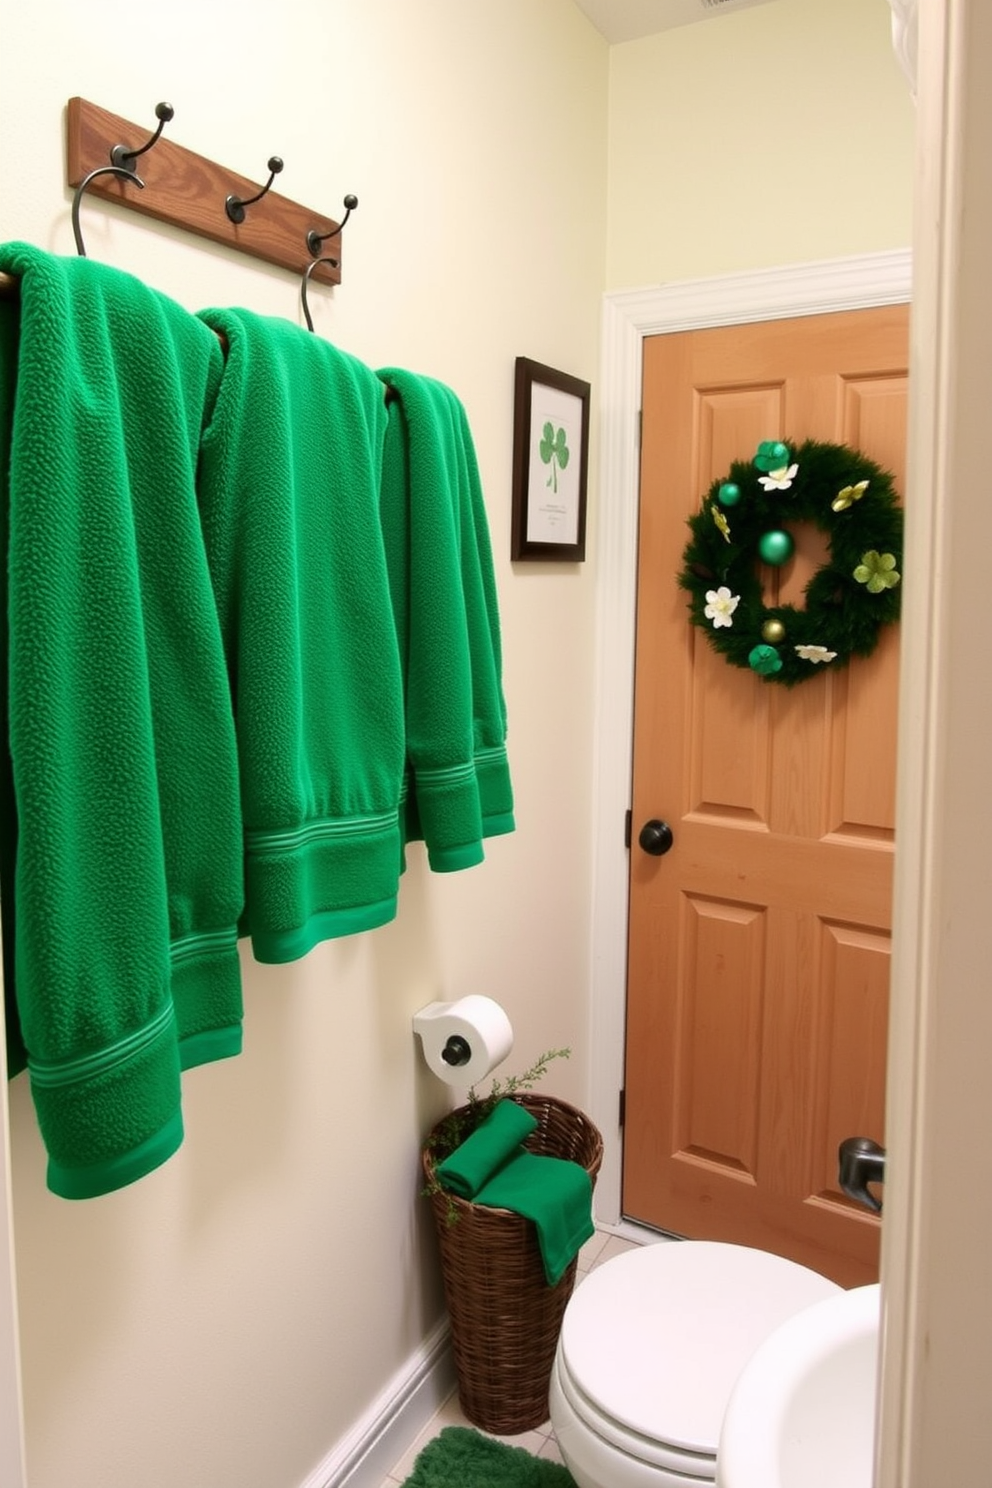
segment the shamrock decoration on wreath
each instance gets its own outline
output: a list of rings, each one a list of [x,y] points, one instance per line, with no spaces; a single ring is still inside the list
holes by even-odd
[[[852,655],[869,655],[876,647],[881,627],[899,616],[903,521],[890,475],[858,451],[844,445],[806,441],[794,450],[782,441],[762,441],[751,463],[734,462],[727,475],[713,482],[700,510],[688,519],[691,536],[685,550],[679,585],[689,592],[690,620],[705,631],[712,645],[733,664],[789,686],[821,672],[846,665]],[[765,605],[760,564],[778,567],[791,557],[795,543],[789,524],[811,522],[829,536],[829,556],[805,587],[805,606]]]

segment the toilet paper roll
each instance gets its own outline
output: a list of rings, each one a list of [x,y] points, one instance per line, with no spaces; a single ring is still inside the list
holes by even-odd
[[[448,1085],[471,1086],[487,1075],[508,1056],[513,1044],[513,1033],[507,1014],[493,999],[480,995],[468,995],[456,1001],[431,1003],[414,1016],[413,1027],[421,1039],[425,1061],[435,1075]]]

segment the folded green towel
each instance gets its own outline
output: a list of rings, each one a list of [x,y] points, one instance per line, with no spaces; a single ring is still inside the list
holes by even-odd
[[[506,1162],[475,1195],[475,1203],[511,1210],[535,1222],[547,1282],[553,1287],[558,1282],[581,1246],[594,1232],[591,1204],[592,1185],[587,1169],[572,1161],[520,1151]]]
[[[523,1106],[511,1100],[502,1100],[467,1139],[436,1167],[437,1177],[443,1187],[465,1199],[472,1199],[506,1162],[520,1150],[520,1144],[537,1127],[538,1121]]]
[[[478,1204],[511,1210],[534,1222],[547,1281],[556,1285],[579,1249],[594,1233],[591,1202],[592,1184],[587,1170],[575,1162],[526,1152],[521,1143],[539,1124],[524,1106],[508,1099],[500,1101],[476,1130],[435,1169],[442,1187]]]

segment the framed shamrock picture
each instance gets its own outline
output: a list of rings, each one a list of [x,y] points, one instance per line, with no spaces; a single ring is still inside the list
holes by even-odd
[[[584,561],[585,543],[590,384],[525,357],[515,359],[515,383],[511,558],[515,560],[558,561]]]

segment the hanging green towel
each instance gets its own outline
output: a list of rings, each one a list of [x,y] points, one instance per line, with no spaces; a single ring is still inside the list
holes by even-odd
[[[199,491],[205,541],[234,693],[245,832],[246,918],[256,960],[280,964],[301,958],[321,941],[379,927],[396,916],[401,852],[399,809],[403,772],[402,681],[379,516],[379,491],[387,418],[384,386],[370,368],[328,342],[285,320],[240,309],[206,309],[200,317],[227,340],[226,364],[213,416],[202,440]]]
[[[7,1072],[9,1079],[26,1068],[27,1060],[15,996],[15,930],[12,893],[17,845],[16,811],[9,749],[3,746],[0,750],[0,923],[2,927],[2,953]],[[0,300],[0,554],[8,553],[8,506],[10,437],[13,425],[19,326],[19,306],[10,299]],[[6,588],[6,564],[0,564],[0,739],[5,740],[9,737],[8,672],[6,662],[8,647]]]
[[[447,1158],[437,1165],[437,1176],[442,1186],[464,1199],[474,1199],[479,1191],[509,1159],[519,1151],[521,1142],[538,1126],[538,1122],[525,1107],[511,1100],[501,1100],[482,1122]]]
[[[547,1283],[555,1286],[581,1247],[594,1233],[591,1202],[592,1188],[590,1176],[584,1167],[571,1161],[521,1151],[502,1166],[475,1195],[475,1203],[511,1210],[535,1222]]]
[[[514,831],[513,800],[506,750],[506,708],[503,694],[500,628],[489,529],[474,446],[464,406],[449,387],[431,378],[396,367],[379,371],[392,393],[383,462],[381,518],[404,682],[407,782],[404,824],[405,840],[424,839],[431,870],[447,872],[471,867],[483,860],[482,839]]]
[[[223,361],[216,337],[188,312],[124,272],[85,258],[59,258],[17,242],[0,247],[0,267],[20,277],[17,343],[4,336],[5,373],[16,385],[8,450],[7,682],[14,821],[4,811],[4,833],[16,833],[16,856],[0,851],[12,911],[17,1012],[53,1191],[70,1199],[96,1196],[131,1182],[164,1162],[182,1143],[180,1069],[240,1051],[241,993],[236,928],[243,901],[241,831],[234,719],[196,502],[195,478],[201,432],[220,383]]]

